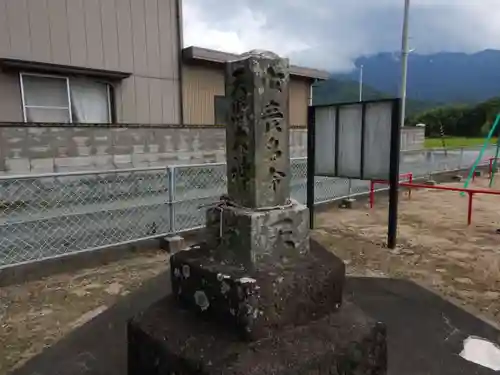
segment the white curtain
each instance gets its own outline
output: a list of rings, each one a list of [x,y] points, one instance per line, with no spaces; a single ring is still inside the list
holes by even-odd
[[[84,123],[106,123],[110,122],[109,110],[108,91],[107,84],[83,79],[70,79],[70,93],[71,95],[73,122]]]

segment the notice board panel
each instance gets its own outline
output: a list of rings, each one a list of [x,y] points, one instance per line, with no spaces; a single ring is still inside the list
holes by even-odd
[[[391,135],[394,126],[399,126],[399,99],[382,100],[329,105],[313,107],[314,138],[315,156],[314,161],[315,175],[366,180],[376,179],[389,180]]]

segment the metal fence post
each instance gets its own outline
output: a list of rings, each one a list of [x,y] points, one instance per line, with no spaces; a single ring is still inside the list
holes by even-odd
[[[350,198],[352,194],[352,182],[351,178],[348,178],[348,198]]]
[[[175,166],[167,166],[168,186],[168,196],[169,218],[169,233],[175,233],[175,193],[176,181],[175,183],[176,175]]]

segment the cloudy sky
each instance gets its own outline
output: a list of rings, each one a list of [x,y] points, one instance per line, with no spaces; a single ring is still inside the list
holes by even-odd
[[[400,50],[403,9],[404,0],[183,0],[184,34],[185,46],[194,45],[236,53],[240,53],[254,48],[271,50],[291,58],[293,63],[336,71],[351,70],[355,57],[381,52]],[[410,35],[411,48],[422,54],[444,51],[472,52],[488,48],[500,48],[500,0],[411,0]]]

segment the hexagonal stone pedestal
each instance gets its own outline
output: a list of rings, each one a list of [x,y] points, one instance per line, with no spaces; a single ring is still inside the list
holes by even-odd
[[[203,246],[175,254],[171,259],[172,290],[178,301],[201,317],[216,321],[226,329],[235,331],[242,339],[253,340],[272,335],[274,330],[291,325],[300,325],[328,314],[340,308],[342,301],[342,291],[345,275],[345,267],[342,261],[312,240],[311,251],[305,254],[291,253],[279,260],[273,259],[268,262],[258,262],[252,270],[223,261],[215,260],[213,252]]]
[[[129,375],[323,375],[384,375],[387,370],[387,352],[385,327],[372,320],[352,304],[348,303],[337,313],[328,315],[305,326],[291,327],[271,337],[249,344],[242,342],[228,334],[215,329],[213,325],[206,322],[194,320],[187,312],[180,310],[171,301],[162,300],[129,324]]]
[[[129,375],[205,374],[210,375],[278,375],[282,374],[311,375],[333,374],[344,375],[382,375],[386,373],[387,362],[386,334],[384,325],[369,318],[360,310],[348,302],[338,309],[344,273],[342,262],[317,243],[311,242],[310,256],[293,260],[290,268],[264,268],[249,274],[225,267],[226,273],[210,273],[210,269],[220,270],[220,266],[202,254],[202,249],[178,253],[173,263],[176,295],[155,304],[129,323]],[[251,341],[241,340],[241,333],[251,333]],[[203,296],[192,287],[204,285]],[[179,299],[183,300],[185,308],[179,308]],[[179,288],[190,291],[179,293]]]

